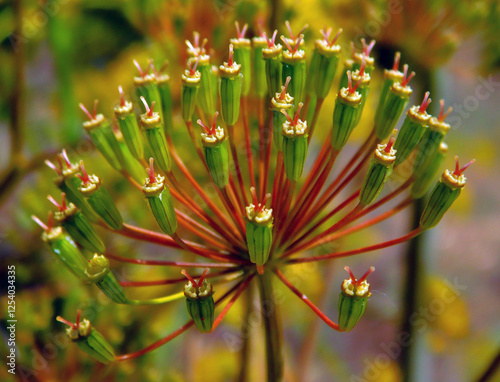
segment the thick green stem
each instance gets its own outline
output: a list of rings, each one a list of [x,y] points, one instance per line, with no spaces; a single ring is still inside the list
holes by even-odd
[[[244,295],[245,310],[245,314],[241,330],[243,337],[243,342],[242,347],[240,353],[240,368],[238,376],[236,381],[241,382],[245,382],[249,381],[249,376],[251,345],[251,332],[252,326],[249,321],[254,309],[253,304],[254,296],[254,292],[253,285],[250,285],[246,291]]]
[[[259,288],[261,299],[261,312],[264,324],[266,348],[267,378],[268,382],[279,382],[283,380],[283,353],[282,324],[272,286],[272,271],[266,270],[264,274],[259,277]]]

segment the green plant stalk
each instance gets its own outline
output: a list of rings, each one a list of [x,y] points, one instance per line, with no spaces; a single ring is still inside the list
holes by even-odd
[[[283,380],[283,350],[282,323],[274,296],[272,284],[272,272],[266,268],[265,273],[258,278],[259,289],[261,300],[261,308],[264,325],[266,349],[267,379],[268,382],[279,382]]]

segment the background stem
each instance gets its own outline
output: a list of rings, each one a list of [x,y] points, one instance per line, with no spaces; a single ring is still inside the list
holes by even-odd
[[[243,296],[245,300],[244,302],[246,306],[245,311],[244,318],[241,330],[243,337],[243,342],[240,354],[240,368],[238,376],[236,381],[241,382],[245,382],[249,381],[249,372],[251,349],[251,331],[250,318],[253,312],[253,307],[254,293],[253,284],[250,284]]]
[[[272,272],[266,269],[265,273],[259,277],[259,288],[261,300],[261,312],[264,324],[266,349],[267,378],[268,382],[279,382],[283,380],[283,353],[282,326],[281,318],[279,316],[279,311],[276,303],[272,286]]]

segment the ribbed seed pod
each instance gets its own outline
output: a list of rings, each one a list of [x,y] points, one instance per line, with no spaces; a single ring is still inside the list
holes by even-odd
[[[87,261],[70,236],[66,235],[61,227],[51,227],[50,217],[49,222],[49,227],[42,235],[42,240],[48,244],[53,252],[72,273],[82,281],[86,281],[86,277],[85,270],[87,265]]]
[[[467,167],[471,165],[474,161],[474,160],[470,162],[463,167],[459,169],[458,158],[456,158],[457,162],[455,171],[446,170],[432,192],[430,197],[420,219],[420,227],[423,229],[430,229],[437,225],[447,211],[458,197],[466,183],[466,179],[463,173]]]
[[[152,105],[148,112],[141,115],[141,124],[144,130],[144,133],[152,154],[159,167],[164,171],[168,173],[171,169],[171,161],[166,139],[159,113],[153,112]]]
[[[362,101],[362,96],[356,91],[351,91],[353,88],[345,87],[340,90],[337,97],[333,114],[332,142],[332,148],[337,152],[341,151],[349,138],[353,130],[356,126],[360,105]]]
[[[400,53],[396,51],[393,68],[390,70],[384,68],[384,79],[375,115],[375,120],[378,120],[385,106],[385,102],[390,88],[396,82],[400,82],[404,79],[404,74],[398,70],[400,58]]]
[[[198,60],[193,66],[189,60],[188,62],[189,68],[184,72],[181,78],[182,79],[181,94],[181,116],[185,122],[191,122],[195,108],[197,99],[197,95],[201,84],[201,74],[197,69],[196,71]]]
[[[196,96],[196,100],[205,115],[212,115],[215,111],[216,107],[214,103],[213,93],[214,91],[213,86],[214,82],[212,78],[214,75],[212,71],[212,67],[210,63],[210,56],[206,54],[203,54],[196,57],[190,58],[191,65],[195,65],[197,59],[198,61],[197,69],[201,75],[200,80],[200,85]]]
[[[299,105],[293,121],[283,109],[282,113],[288,118],[282,126],[282,131],[283,141],[282,145],[284,160],[284,167],[287,178],[291,181],[297,181],[302,174],[307,155],[308,147],[308,129],[307,122],[299,119],[299,115],[302,104]]]
[[[450,125],[444,121],[446,117],[452,109],[450,107],[447,113],[444,113],[444,101],[441,101],[441,111],[438,117],[431,117],[429,121],[428,128],[425,132],[418,146],[413,167],[413,176],[417,178],[428,169],[440,147],[440,146],[449,130],[450,129]]]
[[[219,91],[221,103],[221,112],[224,122],[229,126],[234,126],[239,117],[240,101],[242,85],[242,77],[240,71],[241,66],[233,60],[233,54],[232,45],[230,45],[230,50],[228,62],[221,65],[219,69],[220,79],[220,91]]]
[[[253,57],[253,62],[254,78],[253,82],[255,95],[259,98],[264,98],[267,93],[266,65],[266,63],[263,57],[263,49],[267,47],[267,43],[265,37],[252,37]]]
[[[268,260],[273,240],[272,230],[273,224],[273,220],[272,209],[265,209],[265,203],[267,198],[261,203],[257,202],[257,197],[255,193],[255,189],[252,188],[252,193],[254,200],[250,205],[246,207],[246,236],[248,249],[251,262],[256,264],[258,267],[262,267]]]
[[[425,110],[424,105],[427,107],[428,103],[426,103],[429,92],[423,102],[422,106],[413,106],[408,111],[395,143],[395,148],[398,152],[398,156],[396,159],[395,166],[396,166],[403,162],[417,146],[425,132],[428,123],[431,117]]]
[[[413,199],[418,199],[424,196],[430,188],[436,181],[436,177],[439,172],[445,158],[448,150],[448,146],[443,142],[442,142],[438,151],[435,155],[433,160],[425,172],[420,173],[415,179],[410,189],[410,194]]]
[[[158,89],[160,95],[162,111],[163,117],[163,121],[166,134],[167,133],[171,132],[173,127],[173,104],[170,83],[170,76],[164,73],[161,73],[156,76]]]
[[[87,319],[83,319],[80,323],[80,312],[78,312],[76,324],[71,323],[58,316],[57,320],[63,322],[69,326],[66,332],[67,335],[72,342],[76,343],[79,348],[93,358],[98,361],[104,364],[107,364],[115,360],[115,356],[113,348],[111,346],[101,333],[96,330]]]
[[[137,96],[140,99],[142,96],[150,106],[154,101],[161,119],[163,122],[162,103],[160,93],[158,87],[158,82],[157,77],[154,73],[148,74],[144,73],[140,70],[140,77],[134,77],[134,83]],[[139,103],[142,113],[146,113],[147,109],[144,104]],[[138,68],[139,69],[138,63],[134,62]]]
[[[385,140],[389,137],[397,123],[412,93],[412,89],[402,82],[402,83],[395,83],[391,86],[387,95],[383,110],[380,115],[378,120],[375,121],[375,131],[377,138],[381,141]]]
[[[120,149],[122,153],[122,167],[136,182],[140,183],[144,179],[145,173],[144,169],[142,165],[139,160],[134,157],[130,151],[122,135],[121,131],[117,130],[115,133]]]
[[[212,284],[210,283],[204,278],[207,272],[205,271],[198,282],[198,283],[183,270],[183,274],[187,276],[189,280],[188,284],[184,288],[184,294],[186,298],[186,305],[188,313],[194,322],[195,325],[201,333],[209,333],[212,329],[214,321],[215,304],[213,298],[214,293]]]
[[[274,97],[271,100],[271,109],[273,117],[273,139],[276,147],[278,151],[282,152],[282,147],[283,137],[282,133],[283,125],[287,119],[281,110],[285,110],[290,117],[293,112],[294,103],[293,105],[293,98],[287,92],[287,88],[290,78],[286,78],[285,86],[282,86],[280,93],[276,93]]]
[[[121,162],[121,152],[117,140],[109,123],[102,114],[92,115],[89,112],[89,120],[83,123],[83,127],[85,128],[93,143],[111,166],[118,171],[122,169]],[[84,110],[83,105],[80,105]]]
[[[247,96],[250,90],[252,78],[251,73],[251,40],[243,37],[246,30],[246,24],[244,28],[242,35],[240,32],[238,38],[230,39],[230,43],[234,46],[234,59],[237,63],[241,65],[242,82],[241,93],[243,96]]]
[[[144,157],[143,141],[141,132],[137,120],[137,118],[134,112],[132,103],[124,100],[121,86],[120,91],[122,98],[121,103],[114,108],[114,113],[124,140],[131,153],[138,161],[142,161]]]
[[[343,281],[339,298],[339,302],[338,309],[339,313],[338,324],[341,330],[349,331],[353,329],[365,312],[368,300],[371,295],[370,289],[370,285],[366,280],[369,274],[373,272],[376,268],[372,267],[357,281],[349,268],[345,266],[345,269],[350,273],[350,278]]]
[[[274,44],[275,33],[272,40],[268,43],[268,47],[262,50],[263,58],[265,62],[265,66],[267,86],[269,97],[273,97],[276,93],[280,91],[282,83],[282,66],[281,62],[282,52],[282,46],[279,44]],[[272,41],[272,44],[269,43]]]
[[[85,272],[89,281],[93,283],[112,301],[119,304],[127,304],[131,301],[125,296],[124,290],[115,276],[110,270],[109,260],[105,256],[96,254],[89,262]]]
[[[356,90],[361,96],[361,102],[358,108],[355,124],[356,125],[358,124],[361,118],[366,101],[370,88],[371,77],[365,70],[365,64],[363,63],[360,69],[353,72],[352,75],[352,81],[358,85]]]
[[[306,81],[306,60],[305,51],[301,49],[295,50],[284,50],[282,57],[282,83],[284,83],[288,77],[292,77],[290,83],[288,86],[288,92],[293,98],[295,103],[297,104],[303,101]]]
[[[168,235],[172,235],[176,232],[178,224],[172,197],[168,186],[165,187],[165,178],[160,175],[156,175],[154,171],[152,158],[150,161],[150,167],[148,170],[148,176],[142,189],[145,196],[149,204],[151,210],[161,230]]]
[[[76,243],[91,252],[103,253],[105,249],[104,244],[90,222],[72,202],[67,205],[66,206],[64,193],[63,198],[62,206],[59,206],[60,211],[55,213],[55,218],[69,234]]]
[[[336,45],[335,42],[343,29],[340,29],[336,36],[329,43],[328,39],[330,33],[324,34],[324,39],[319,39],[315,41],[315,48],[308,75],[307,82],[314,83],[315,93],[318,99],[325,99],[330,90],[337,71],[341,49],[340,45]],[[317,64],[314,61],[314,54],[318,57]],[[309,74],[313,74],[313,78],[309,78]]]
[[[393,168],[396,157],[396,151],[392,147],[394,140],[392,137],[391,140],[385,145],[378,145],[373,158],[371,159],[367,173],[362,187],[360,193],[360,203],[362,206],[366,206],[372,203],[378,196],[382,190],[386,181],[392,173]]]
[[[82,184],[79,189],[86,199],[89,204],[97,215],[111,228],[115,230],[120,230],[123,225],[123,220],[109,192],[102,186],[99,178],[95,175],[87,175],[83,167],[83,161],[81,161],[80,166],[83,174],[82,178]]]
[[[229,156],[227,139],[223,128],[216,126],[216,119],[218,114],[216,111],[211,129],[208,127],[199,120],[197,121],[206,131],[201,133],[201,139],[204,151],[205,160],[213,180],[217,187],[223,189],[228,185],[229,179]]]

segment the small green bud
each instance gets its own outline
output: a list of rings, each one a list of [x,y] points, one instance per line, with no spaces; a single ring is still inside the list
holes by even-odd
[[[265,62],[266,79],[269,97],[273,97],[276,93],[280,92],[281,87],[282,83],[282,66],[281,62],[282,52],[282,45],[274,43],[277,33],[276,29],[271,39],[266,36],[267,43],[268,47],[263,49],[262,52],[263,58]]]
[[[246,207],[246,236],[248,249],[251,263],[256,263],[257,267],[262,267],[268,260],[273,240],[272,230],[273,224],[273,218],[272,214],[273,210],[265,208],[265,204],[270,195],[271,194],[267,194],[261,203],[258,202],[257,195],[255,190],[252,186],[251,190],[253,199],[253,203]]]
[[[475,160],[471,161],[461,168],[459,167],[458,157],[456,157],[456,166],[455,171],[446,170],[432,192],[430,197],[420,219],[420,227],[423,229],[430,229],[437,225],[447,211],[458,197],[466,183],[466,179],[463,173]]]
[[[450,128],[450,125],[444,121],[448,114],[453,110],[450,106],[445,114],[444,109],[444,100],[440,100],[441,107],[439,117],[431,117],[428,126],[419,143],[413,166],[413,176],[417,178],[428,169],[435,156],[438,151],[443,140]]]
[[[94,104],[94,108],[92,114],[85,108],[83,104],[79,104],[80,107],[84,112],[88,116],[89,120],[83,123],[83,127],[87,132],[95,146],[111,166],[119,172],[121,169],[121,152],[117,140],[109,123],[102,114],[97,114],[96,110],[97,104],[97,99]]]
[[[138,161],[142,161],[144,157],[143,141],[142,136],[133,107],[132,103],[125,100],[123,89],[119,85],[119,89],[121,100],[119,105],[115,106],[114,112],[124,140],[131,153]]]
[[[362,99],[361,94],[356,91],[359,82],[352,86],[351,72],[349,70],[348,75],[348,86],[341,89],[336,100],[333,115],[332,141],[331,141],[333,149],[338,152],[342,150],[355,127],[358,120],[358,115]]]
[[[427,92],[421,105],[422,106],[414,106],[409,109],[406,117],[400,130],[394,147],[398,152],[398,157],[396,158],[395,167],[408,158],[410,154],[418,144],[424,134],[431,116],[425,111],[431,100],[429,97],[430,92]]]
[[[90,222],[73,203],[66,204],[65,194],[62,192],[62,200],[61,204],[57,203],[51,195],[47,198],[60,210],[55,213],[55,218],[69,234],[76,243],[91,252],[103,253],[105,249],[104,244]]]
[[[93,283],[112,301],[119,304],[129,304],[130,300],[125,295],[124,290],[114,274],[110,270],[109,260],[103,255],[94,254],[94,256],[88,263],[88,265],[85,271],[88,280]]]
[[[408,65],[404,65],[404,79],[399,83],[395,82],[390,88],[384,105],[384,109],[377,120],[375,120],[375,132],[378,139],[382,141],[388,138],[392,132],[398,121],[412,93],[411,87],[407,86],[408,83],[415,74],[414,72],[407,76],[408,69]]]
[[[213,98],[214,88],[213,90],[214,83],[213,78],[214,74],[210,62],[210,55],[204,54],[189,59],[192,65],[195,65],[197,60],[198,60],[197,70],[199,71],[201,76],[200,81],[200,86],[197,94],[196,99],[202,110],[205,115],[211,115],[215,111],[214,96]]]
[[[31,216],[33,220],[44,229],[42,236],[42,240],[48,244],[52,251],[73,274],[78,277],[79,280],[86,281],[85,269],[87,264],[87,260],[80,251],[70,236],[66,235],[61,227],[53,227],[53,216],[51,211],[49,214],[48,224],[46,225],[39,219],[35,216]]]
[[[433,160],[425,172],[421,172],[415,179],[410,189],[410,194],[412,198],[417,199],[423,197],[425,194],[436,181],[436,177],[446,156],[448,150],[448,146],[443,142],[442,142],[438,151],[435,155]]]
[[[115,130],[115,134],[122,154],[122,167],[136,182],[140,183],[144,178],[146,174],[142,165],[142,160],[140,161],[133,156],[124,140],[122,133],[118,130]]]
[[[173,103],[170,84],[170,75],[161,72],[161,69],[160,73],[156,75],[159,94],[160,94],[161,103],[165,133],[172,131],[173,127]]]
[[[140,98],[147,108],[147,113],[141,115],[141,124],[143,127],[145,136],[151,150],[153,156],[162,170],[168,173],[171,169],[171,162],[170,155],[164,131],[162,127],[160,115],[152,110],[155,104],[151,104],[151,108],[149,108],[144,98]]]
[[[66,332],[67,335],[71,341],[77,344],[80,349],[98,361],[105,364],[115,361],[115,355],[113,349],[109,343],[104,337],[104,336],[95,329],[87,319],[84,319],[80,322],[81,311],[78,311],[76,321],[75,323],[70,322],[58,316],[57,321],[64,323],[69,326]]]
[[[228,62],[220,66],[220,86],[221,112],[224,122],[229,126],[234,126],[239,117],[240,101],[242,85],[242,76],[240,72],[241,65],[235,62],[233,58],[234,53],[232,43],[229,47],[229,57]]]
[[[394,142],[394,138],[391,138],[389,142],[385,145],[378,145],[373,158],[370,162],[369,167],[360,194],[360,203],[362,206],[366,206],[372,203],[378,196],[382,190],[386,181],[392,173],[393,168],[396,157],[396,150],[392,148]]]
[[[186,298],[186,305],[188,313],[194,322],[195,325],[201,333],[209,333],[212,329],[214,321],[215,306],[213,296],[214,293],[212,284],[207,281],[205,277],[208,272],[208,267],[203,273],[197,283],[184,269],[181,273],[187,277],[189,281],[187,285],[184,288],[184,294]]]
[[[358,84],[357,91],[361,96],[361,102],[358,108],[356,120],[355,125],[357,125],[361,118],[364,107],[370,88],[371,77],[365,70],[365,61],[363,60],[361,67],[357,70],[352,73],[352,81]]]
[[[282,152],[282,146],[283,138],[282,133],[283,125],[287,120],[285,116],[280,110],[285,110],[288,114],[292,113],[294,104],[293,103],[293,98],[287,92],[287,88],[290,81],[292,77],[288,77],[285,82],[284,86],[281,87],[281,93],[276,93],[274,97],[271,100],[271,108],[273,115],[273,139],[276,147],[278,151]]]
[[[240,30],[238,22],[236,20],[237,38],[230,39],[230,43],[234,46],[234,60],[241,65],[241,74],[243,75],[241,92],[243,96],[247,96],[250,90],[252,77],[251,76],[251,40],[244,37],[249,24],[245,24],[243,28]]]
[[[299,119],[300,112],[302,108],[303,104],[299,103],[297,110],[293,119],[292,119],[283,108],[281,113],[288,119],[282,126],[282,130],[283,142],[282,146],[285,171],[287,178],[292,181],[297,181],[302,174],[307,156],[308,146],[308,129],[307,122]]]
[[[83,165],[83,161],[80,161],[80,168],[82,172],[82,175],[78,175],[82,181],[82,185],[79,189],[84,196],[86,197],[87,201],[92,208],[110,228],[117,230],[121,229],[123,224],[123,220],[109,192],[102,186],[99,178],[95,175],[89,175],[87,174]]]
[[[358,281],[354,276],[349,267],[343,268],[349,272],[350,278],[343,281],[339,298],[339,303],[338,307],[339,313],[338,323],[341,330],[349,331],[353,329],[363,315],[367,306],[368,298],[371,296],[370,285],[365,279],[376,269],[372,266]]]
[[[390,88],[395,82],[400,82],[403,80],[404,74],[398,70],[399,66],[400,56],[400,52],[396,52],[394,60],[393,68],[390,70],[384,69],[384,80],[379,98],[375,115],[375,120],[379,119],[383,111],[385,106],[385,102]]]
[[[168,235],[172,235],[176,232],[178,224],[174,206],[169,187],[165,187],[164,177],[160,175],[156,175],[153,166],[153,158],[150,158],[150,166],[147,170],[149,175],[142,189],[149,204],[151,210],[161,230]]]
[[[182,76],[181,97],[181,113],[182,117],[185,122],[191,122],[195,108],[197,99],[198,92],[200,88],[201,84],[201,73],[197,69],[198,64],[200,59],[198,58],[193,65],[189,59],[188,63],[188,67]]]
[[[303,34],[297,40],[293,48],[282,35],[282,39],[287,46],[288,50],[285,50],[282,55],[282,82],[284,83],[288,77],[291,77],[291,81],[288,87],[288,91],[297,104],[303,101],[306,81],[306,61],[305,50],[299,49],[300,43],[303,39]]]
[[[219,112],[215,112],[211,128],[207,127],[200,119],[197,121],[199,125],[203,127],[205,131],[201,133],[202,143],[204,150],[205,160],[213,180],[217,187],[223,189],[228,185],[229,179],[229,156],[227,139],[223,128],[216,125],[216,119]]]
[[[263,57],[263,51],[267,46],[266,38],[262,35],[259,37],[255,37],[252,39],[253,53],[253,58],[254,80],[253,82],[254,86],[254,91],[258,98],[263,98],[267,93],[266,65],[266,63]]]
[[[147,71],[143,71],[135,59],[134,64],[137,68],[139,72],[140,76],[138,77],[134,77],[134,83],[136,91],[137,97],[139,99],[142,97],[146,100],[148,105],[151,105],[154,101],[159,111],[161,121],[163,121],[162,104],[160,93],[158,88],[158,84],[157,77],[155,73],[148,73],[149,68],[155,69],[152,64],[152,60],[150,60]],[[147,109],[144,104],[140,104],[140,106],[142,113],[146,113]]]
[[[324,38],[315,41],[315,48],[308,75],[308,83],[314,84],[315,92],[318,99],[324,99],[328,94],[332,85],[338,66],[339,58],[341,51],[340,45],[336,45],[335,43],[343,29],[340,29],[330,42],[329,39],[332,29],[331,28],[325,29],[320,32],[322,32]]]
[[[348,86],[348,72],[352,73],[355,69],[354,68],[354,63],[352,59],[346,59],[344,62],[343,70],[341,78],[339,84],[339,90],[343,88],[347,88]]]

